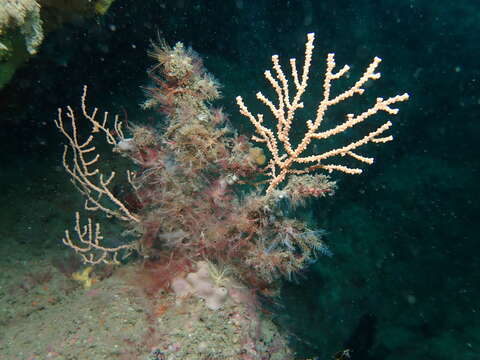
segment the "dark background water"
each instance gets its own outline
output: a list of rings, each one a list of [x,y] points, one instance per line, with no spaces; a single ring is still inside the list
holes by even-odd
[[[358,113],[377,96],[385,97],[408,92],[412,99],[399,105],[400,113],[392,119],[395,142],[365,150],[378,160],[360,176],[333,175],[339,183],[337,195],[314,204],[312,215],[328,231],[327,242],[336,256],[320,259],[299,282],[286,284],[277,319],[291,335],[292,341],[302,355],[327,359],[336,351],[352,349],[352,359],[480,359],[479,284],[478,235],[479,185],[480,25],[480,3],[476,1],[346,1],[269,1],[117,0],[105,17],[70,24],[48,35],[40,50],[0,93],[0,159],[4,173],[15,174],[1,179],[3,188],[20,179],[33,187],[42,185],[47,169],[38,167],[26,177],[25,165],[36,159],[50,159],[58,165],[62,140],[52,123],[57,107],[78,103],[83,84],[89,85],[91,101],[100,108],[128,116],[129,121],[146,121],[155,114],[143,113],[138,106],[144,99],[143,86],[148,85],[146,70],[152,63],[146,54],[151,42],[161,37],[171,44],[181,41],[201,54],[207,67],[223,85],[223,98],[219,103],[230,115],[230,120],[239,131],[251,133],[252,129],[238,113],[234,99],[239,93],[251,104],[258,89],[268,89],[262,74],[270,65],[270,55],[276,53],[284,60],[293,56],[302,61],[306,32],[316,32],[311,98],[320,97],[321,85],[326,53],[335,52],[338,65],[351,64],[353,80],[377,55],[383,59],[380,69],[382,76],[354,106]]]

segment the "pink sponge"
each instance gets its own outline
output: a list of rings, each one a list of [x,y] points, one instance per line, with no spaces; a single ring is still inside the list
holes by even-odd
[[[176,296],[183,297],[189,294],[193,294],[204,300],[207,307],[212,310],[217,310],[226,302],[228,295],[228,290],[224,287],[216,285],[210,274],[208,267],[208,262],[202,261],[197,263],[197,271],[190,273],[184,278],[177,277],[173,279],[171,286]]]

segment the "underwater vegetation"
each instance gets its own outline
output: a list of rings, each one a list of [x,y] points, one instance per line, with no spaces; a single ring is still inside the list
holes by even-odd
[[[159,288],[177,287],[176,293],[193,284],[179,281],[196,272],[207,271],[220,293],[226,274],[252,289],[266,295],[274,294],[281,278],[290,278],[321,255],[331,256],[332,252],[323,241],[324,230],[314,229],[304,220],[294,215],[296,208],[307,206],[309,199],[333,195],[337,185],[326,173],[337,171],[360,175],[362,169],[351,166],[352,162],[372,163],[373,159],[356,152],[367,143],[384,143],[393,139],[383,134],[393,125],[389,120],[352,142],[316,154],[314,144],[343,133],[382,111],[394,116],[398,111],[391,105],[408,100],[408,94],[376,99],[373,106],[357,114],[347,114],[344,121],[327,129],[323,122],[330,107],[363,93],[365,84],[380,77],[376,70],[381,60],[376,57],[356,82],[341,94],[333,95],[331,89],[333,83],[350,71],[347,65],[336,71],[334,53],[327,56],[322,98],[311,119],[300,125],[297,113],[305,107],[301,99],[307,88],[313,52],[314,34],[308,34],[303,65],[300,70],[295,59],[290,59],[291,81],[287,79],[277,54],[272,57],[273,70],[264,73],[277,98],[273,101],[259,91],[255,96],[271,113],[273,121],[266,121],[263,114],[253,115],[239,95],[236,100],[241,113],[254,127],[255,133],[250,140],[233,129],[221,108],[216,108],[211,104],[220,97],[219,83],[206,70],[199,55],[181,43],[171,47],[162,41],[153,45],[150,54],[154,64],[149,71],[151,80],[143,107],[158,110],[161,121],[154,125],[123,124],[117,116],[112,121],[108,113],[100,114],[97,108],[88,109],[86,86],[81,101],[81,120],[71,107],[59,109],[56,125],[67,140],[62,162],[75,186],[85,197],[85,210],[102,213],[124,222],[127,235],[135,240],[111,247],[102,233],[101,225],[89,218],[85,222],[77,211],[74,232],[66,231],[63,242],[74,250],[87,264],[116,263],[134,251],[143,257],[147,268],[156,273]],[[117,173],[102,171],[100,158],[95,145],[98,137],[103,137],[116,154],[132,162],[122,185],[128,184],[130,189],[120,192],[115,190],[120,181]],[[91,125],[91,133],[84,140],[77,129],[79,121],[86,121]],[[293,135],[293,129],[304,129],[303,137],[298,140]]]

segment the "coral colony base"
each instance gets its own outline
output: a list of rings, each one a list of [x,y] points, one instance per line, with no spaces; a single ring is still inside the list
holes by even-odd
[[[290,59],[291,81],[287,78],[277,56],[272,56],[273,72],[265,70],[265,77],[273,88],[276,100],[268,99],[261,91],[255,95],[271,112],[273,121],[266,121],[263,114],[252,115],[241,96],[236,99],[241,114],[253,124],[255,132],[250,141],[244,135],[239,135],[228,125],[223,111],[209,104],[220,96],[219,87],[214,78],[203,69],[202,58],[179,42],[172,48],[163,43],[153,46],[150,55],[156,63],[149,71],[152,81],[144,107],[158,109],[163,116],[160,126],[130,125],[126,129],[117,117],[110,123],[108,113],[100,115],[97,109],[89,110],[86,103],[86,86],[81,100],[81,115],[91,126],[91,134],[83,141],[77,129],[78,119],[72,108],[59,109],[56,125],[67,140],[62,162],[76,188],[86,197],[85,210],[102,212],[123,222],[135,241],[110,247],[103,237],[100,224],[88,218],[84,222],[77,212],[74,232],[66,231],[63,242],[74,250],[87,264],[114,263],[135,251],[144,258],[144,270],[155,278],[157,290],[165,296],[165,309],[180,305],[186,314],[175,314],[176,330],[164,330],[156,351],[166,359],[283,359],[293,356],[272,323],[260,320],[254,295],[275,296],[282,278],[289,279],[321,255],[332,255],[322,239],[323,231],[312,228],[306,221],[293,217],[294,210],[307,204],[308,199],[333,195],[336,185],[322,170],[359,174],[363,170],[347,165],[355,161],[371,164],[374,160],[357,152],[364,144],[389,142],[393,137],[383,135],[393,124],[388,121],[348,144],[316,154],[313,145],[355,127],[381,111],[394,115],[399,110],[389,106],[408,99],[408,94],[376,99],[374,105],[359,114],[348,114],[343,122],[326,129],[323,122],[330,107],[362,93],[364,84],[381,76],[376,70],[381,60],[376,57],[354,85],[339,95],[331,95],[331,83],[347,74],[349,67],[345,66],[335,72],[334,53],[327,56],[323,95],[311,121],[298,125],[298,111],[304,107],[302,98],[307,88],[313,50],[314,34],[308,34],[303,67],[299,73],[295,59]],[[119,180],[115,172],[106,174],[99,169],[100,159],[94,146],[95,136],[103,136],[117,154],[132,161],[134,170],[127,170],[126,180],[132,189],[121,194],[113,190]],[[195,324],[203,317],[212,322],[207,332]],[[295,139],[291,129],[305,129],[302,139]]]

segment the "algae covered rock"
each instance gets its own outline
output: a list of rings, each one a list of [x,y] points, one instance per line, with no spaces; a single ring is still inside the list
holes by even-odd
[[[115,0],[73,0],[69,1],[57,0],[1,0],[0,5],[0,89],[8,83],[18,67],[27,61],[29,57],[37,53],[46,33],[61,26],[62,24],[78,20],[78,18],[88,18],[97,15],[104,15]]]
[[[10,79],[13,75],[17,67],[27,60],[29,56],[35,54],[43,40],[44,36],[43,28],[40,13],[40,6],[35,0],[7,0],[0,3],[0,88],[4,86]]]

